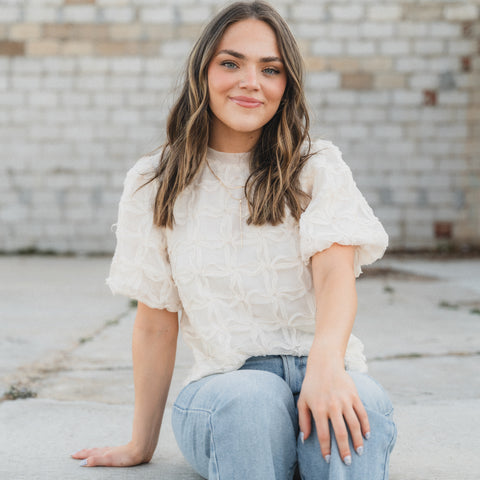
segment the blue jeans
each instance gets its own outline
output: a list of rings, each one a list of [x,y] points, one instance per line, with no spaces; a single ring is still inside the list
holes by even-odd
[[[348,467],[340,458],[332,429],[331,461],[328,465],[322,457],[313,421],[311,435],[303,444],[299,439],[298,412],[296,406],[306,369],[307,357],[281,356],[252,357],[237,371],[211,375],[190,383],[180,393],[173,407],[172,422],[177,443],[187,460],[200,475],[211,480],[291,480],[299,477],[303,480],[388,480],[389,457],[396,438],[396,428],[392,419],[393,407],[383,388],[367,374],[349,371],[368,414],[371,431],[370,439],[364,441],[364,452],[362,456],[356,455],[351,444],[352,464]]]

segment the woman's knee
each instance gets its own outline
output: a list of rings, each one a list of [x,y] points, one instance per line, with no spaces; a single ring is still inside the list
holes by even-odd
[[[380,383],[367,374],[359,372],[348,372],[355,384],[360,398],[366,410],[372,411],[383,415],[387,417],[391,416],[393,413],[393,405],[388,395]]]

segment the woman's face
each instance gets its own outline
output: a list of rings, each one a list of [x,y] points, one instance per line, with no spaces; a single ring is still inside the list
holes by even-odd
[[[246,19],[238,22],[227,28],[208,67],[209,106],[213,115],[209,145],[216,150],[244,152],[253,148],[261,133],[263,127],[276,113],[286,87],[287,77],[284,65],[278,47],[274,31],[265,22],[255,19]]]

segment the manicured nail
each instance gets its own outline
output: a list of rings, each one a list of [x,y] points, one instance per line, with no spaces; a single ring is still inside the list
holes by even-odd
[[[331,455],[329,454],[324,457],[324,458],[327,464],[329,464],[331,459]]]
[[[352,459],[350,455],[346,456],[343,460],[344,462],[347,466],[351,465],[352,461]]]
[[[299,435],[300,440],[303,445],[304,443],[304,433],[301,431]]]
[[[370,431],[365,433],[365,437],[367,440],[370,439],[371,435]]]
[[[359,446],[356,450],[356,452],[359,456],[363,455],[364,450],[363,446]]]
[[[87,459],[85,459],[81,461],[79,465],[83,467],[83,466],[87,466]]]

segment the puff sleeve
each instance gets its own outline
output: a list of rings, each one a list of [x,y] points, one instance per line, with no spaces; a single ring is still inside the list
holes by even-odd
[[[167,250],[165,230],[153,224],[153,208],[158,182],[155,180],[142,187],[151,177],[154,167],[152,157],[143,157],[128,171],[124,183],[124,189],[120,200],[116,233],[117,242],[108,277],[106,282],[113,294],[121,294],[137,300],[152,308],[165,309],[174,312],[181,310],[181,302],[172,275]]]
[[[360,266],[369,264],[382,257],[388,244],[388,237],[383,227],[354,182],[350,168],[344,163],[340,149],[330,141],[322,140],[313,144],[313,149],[316,153],[308,160],[301,174],[300,181],[305,192],[311,195],[310,203],[302,214],[299,221],[300,241],[300,248],[303,261],[308,263],[312,255],[328,248],[334,243],[356,246],[354,265],[355,276],[359,276],[362,271]]]

